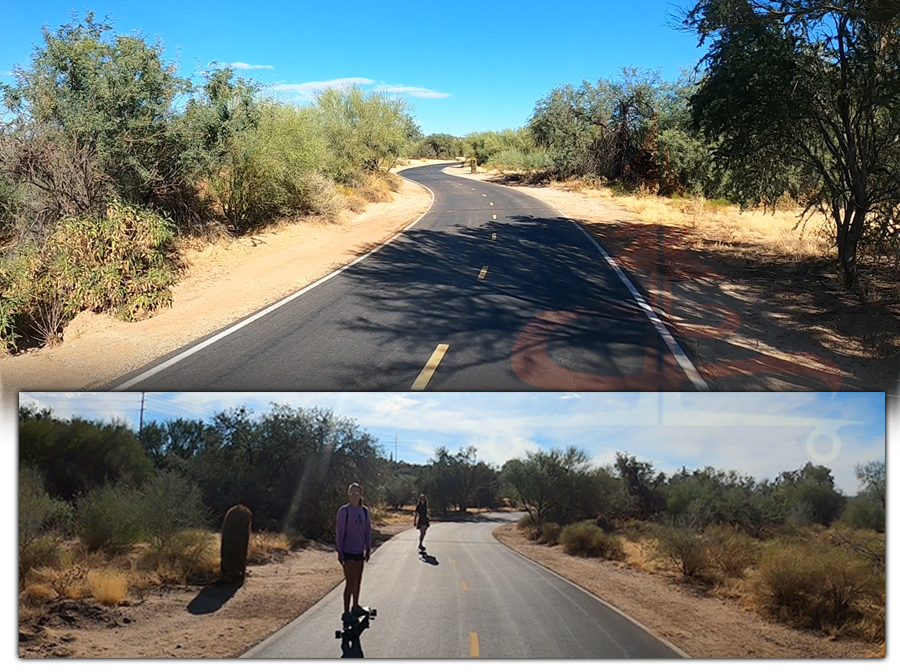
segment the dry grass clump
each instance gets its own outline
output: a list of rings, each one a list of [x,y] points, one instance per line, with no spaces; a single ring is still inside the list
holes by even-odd
[[[102,604],[109,606],[115,606],[123,603],[128,592],[128,579],[124,575],[114,571],[91,572],[87,578],[87,585],[92,597]]]
[[[749,586],[751,600],[759,610],[800,627],[814,628],[835,635],[849,632],[876,642],[884,636],[884,576],[872,571],[872,565],[862,557],[844,549],[813,543],[799,544],[795,542],[778,540],[766,548],[760,562],[757,575]]]
[[[247,564],[265,564],[292,551],[292,543],[285,534],[272,532],[251,533],[248,549]]]

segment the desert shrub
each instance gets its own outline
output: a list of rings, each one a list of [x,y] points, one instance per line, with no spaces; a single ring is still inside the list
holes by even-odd
[[[525,515],[518,520],[516,524],[516,529],[528,539],[532,541],[536,539],[539,532],[539,529],[532,517],[528,515]]]
[[[540,526],[540,532],[537,538],[537,543],[546,544],[550,546],[554,546],[558,543],[561,527],[559,524],[548,522]]]
[[[105,217],[70,218],[62,220],[43,243],[21,245],[0,259],[0,293],[10,297],[10,303],[0,314],[0,335],[8,348],[23,334],[46,344],[59,340],[65,325],[80,311],[108,312],[122,319],[135,320],[148,315],[171,301],[170,287],[176,276],[170,248],[174,231],[170,220],[149,211],[118,203],[109,204]]]
[[[847,550],[809,542],[804,543],[778,540],[766,548],[760,560],[758,575],[752,586],[752,595],[760,609],[796,626],[815,628],[828,633],[852,628],[872,619],[884,605],[884,575],[873,569],[872,565]]]
[[[219,563],[217,537],[214,533],[199,529],[184,529],[172,534],[163,548],[150,547],[141,559],[141,565],[155,572],[161,581],[168,583],[188,583],[192,582],[203,583],[211,581],[217,576]]]
[[[671,562],[682,575],[688,577],[698,577],[708,566],[705,543],[701,535],[689,528],[661,525],[657,525],[652,533],[655,539],[655,550],[657,557]]]
[[[125,483],[103,485],[89,492],[77,502],[77,520],[78,536],[90,551],[101,549],[113,550],[122,549],[136,543],[142,538],[144,514],[137,489]]]
[[[708,559],[711,565],[723,573],[726,577],[739,578],[743,576],[747,570],[756,565],[759,555],[759,545],[746,533],[727,527],[715,527],[709,529],[705,532],[706,542],[705,546]]]
[[[591,520],[567,525],[559,532],[558,543],[563,546],[566,553],[579,556],[600,557],[610,560],[622,560],[625,556],[621,538],[616,535],[606,533]]]
[[[164,471],[157,474],[141,486],[137,494],[139,508],[141,515],[141,536],[149,541],[153,549],[165,555],[170,545],[177,541],[176,535],[187,529],[201,527],[209,521],[209,514],[202,502],[202,494],[199,487],[189,482],[184,476],[172,471]]]
[[[540,149],[524,150],[516,148],[506,148],[489,157],[486,166],[515,171],[532,172],[550,169],[552,161],[547,153]]]
[[[340,184],[351,184],[366,173],[386,172],[395,165],[408,142],[414,123],[409,115],[408,102],[381,92],[364,93],[359,87],[352,86],[344,89],[326,89],[318,94],[314,108],[320,130],[327,143],[328,157],[323,167],[324,173]]]
[[[59,564],[62,538],[71,531],[74,517],[74,508],[66,502],[52,498],[45,490],[43,480],[38,471],[27,465],[21,465],[19,471],[19,511],[18,532],[19,582],[23,581],[31,569],[42,566],[54,566]]]
[[[89,572],[87,579],[87,585],[92,597],[102,604],[109,606],[115,606],[123,602],[128,592],[128,581],[126,577],[118,572],[111,571]]]
[[[267,532],[255,533],[250,535],[247,554],[247,564],[265,564],[280,556],[290,552],[293,546],[296,541],[292,541],[285,535],[281,533]]]
[[[274,219],[306,214],[315,214],[335,219],[345,205],[333,182],[321,172],[330,155],[320,127],[312,111],[291,106],[269,103],[259,109],[257,122],[243,129],[229,142],[209,180],[209,191],[215,202],[215,206],[228,221],[235,232],[242,233]]]

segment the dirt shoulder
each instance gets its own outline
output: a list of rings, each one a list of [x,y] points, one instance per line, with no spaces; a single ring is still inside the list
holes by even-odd
[[[138,600],[113,608],[103,607],[91,601],[57,600],[41,619],[20,621],[19,658],[235,658],[309,609],[342,581],[342,574],[332,548],[314,544],[270,564],[250,567],[244,585],[234,592],[212,586],[157,589]],[[737,600],[705,596],[662,575],[648,574],[622,564],[569,556],[556,547],[541,546],[525,540],[511,524],[496,528],[494,535],[502,543],[599,597],[695,658],[866,658],[877,654],[877,646],[853,641],[830,641],[826,637],[768,622],[742,606]],[[376,538],[381,542],[410,527],[408,522],[378,527]]]
[[[878,646],[854,641],[832,641],[823,635],[796,630],[783,625],[769,622],[742,606],[738,600],[709,596],[662,575],[645,573],[622,563],[569,556],[558,546],[550,547],[527,541],[515,528],[513,523],[496,528],[494,535],[500,542],[588,591],[623,612],[649,629],[653,634],[670,642],[690,656],[698,658],[866,658],[875,654]]]
[[[713,391],[797,391],[801,390],[892,391],[900,385],[900,301],[865,302],[842,288],[833,263],[827,259],[793,259],[733,236],[721,236],[712,228],[647,221],[611,199],[552,186],[523,186],[502,175],[491,173],[471,174],[469,170],[451,166],[445,171],[457,176],[503,184],[537,197],[558,210],[564,218],[575,220],[609,252],[619,266],[638,283],[651,306],[672,328],[677,337],[690,348],[692,361]]]
[[[109,316],[83,312],[65,329],[63,342],[59,346],[31,351],[15,356],[0,356],[0,391],[4,397],[23,391],[70,391],[96,388],[150,362],[156,358],[226,326],[314,282],[378,246],[418,219],[430,206],[432,198],[427,189],[405,179],[391,202],[370,204],[365,211],[337,223],[311,219],[282,222],[261,233],[183,251],[184,275],[174,287],[172,305],[147,320],[130,323],[119,321]]]
[[[244,584],[235,591],[213,585],[159,588],[118,607],[104,607],[92,600],[59,600],[50,604],[45,614],[37,618],[19,618],[19,658],[232,658],[240,655],[308,610],[344,580],[333,547],[312,543],[309,547],[288,554],[270,564],[249,566]],[[376,547],[394,535],[410,527],[410,523],[381,526],[372,531]]]

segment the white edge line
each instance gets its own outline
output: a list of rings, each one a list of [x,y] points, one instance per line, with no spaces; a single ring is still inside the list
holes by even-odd
[[[336,270],[260,311],[227,329],[203,341],[183,352],[163,362],[149,370],[122,383],[111,391],[121,391],[126,390],[202,350],[220,340],[283,306],[348,269],[391,243],[405,232],[413,227],[430,212],[435,200],[434,192],[425,185],[411,180],[406,180],[424,187],[431,195],[431,202],[427,210],[412,222],[380,245]]]
[[[641,629],[654,638],[661,642],[681,657],[689,659],[692,657],[673,643],[662,637],[643,624],[600,597],[571,580],[538,562],[494,537],[498,544],[538,567],[549,572],[563,581],[583,592],[601,603],[605,606]]]
[[[691,361],[658,316],[631,282],[614,259],[610,256],[603,246],[583,227],[576,221],[538,195],[519,192],[527,196],[532,196],[560,214],[568,221],[574,225],[591,241],[627,288],[638,305],[642,309],[672,353],[680,367],[684,370],[690,380],[698,391],[710,392],[709,386],[696,369]],[[506,185],[492,185],[504,187]]]

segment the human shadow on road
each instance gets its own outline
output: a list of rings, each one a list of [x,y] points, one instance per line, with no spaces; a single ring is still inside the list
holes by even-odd
[[[228,600],[232,598],[242,584],[242,583],[218,583],[205,587],[189,604],[187,608],[188,612],[195,615],[199,615],[212,613],[220,609]]]
[[[341,658],[364,658],[364,656],[359,637],[347,638],[341,640],[341,649],[342,653]]]
[[[419,555],[421,561],[431,565],[435,566],[439,565],[439,561],[436,557],[426,553],[423,553]]]

